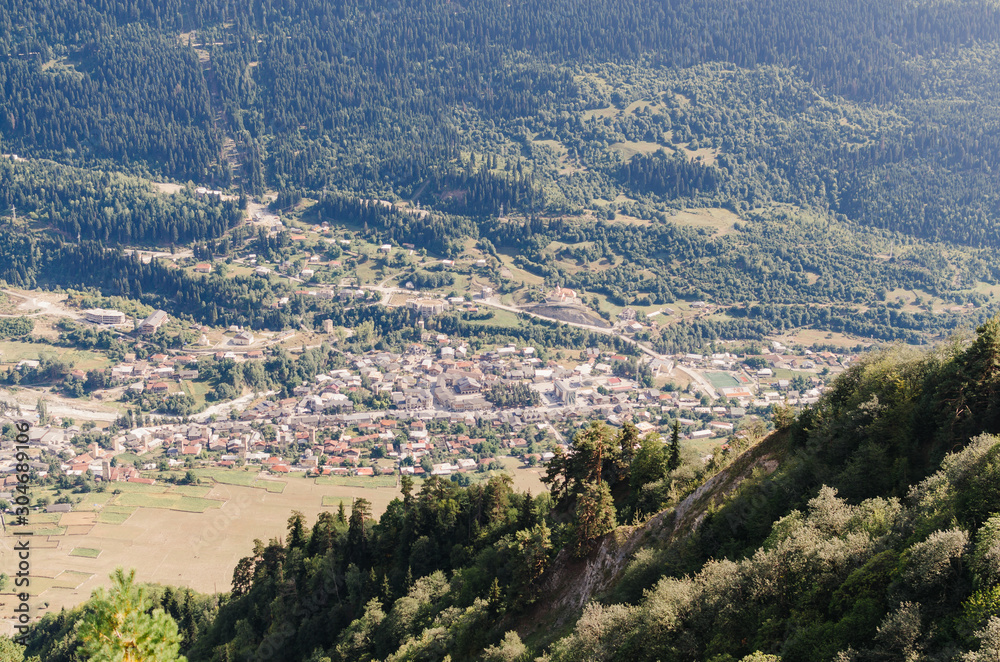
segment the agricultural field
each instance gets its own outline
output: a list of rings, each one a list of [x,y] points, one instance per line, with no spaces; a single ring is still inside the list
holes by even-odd
[[[396,476],[378,476],[374,477],[352,476],[322,476],[315,479],[316,484],[320,486],[334,486],[368,488],[395,488],[397,483]]]
[[[485,325],[512,328],[519,328],[522,324],[516,313],[502,309],[490,308],[480,308],[480,312],[487,311],[492,313],[492,317],[484,320],[469,320],[467,324],[474,325]]]
[[[0,342],[0,364],[14,364],[23,360],[39,360],[43,358],[53,358],[58,356],[63,362],[72,363],[74,367],[84,370],[108,367],[111,363],[109,359],[97,353],[85,350],[69,349],[58,347],[44,343],[25,342],[8,340]]]
[[[98,558],[102,550],[83,547],[79,547],[73,549],[68,555],[73,556],[87,558]]]
[[[302,511],[310,525],[323,510],[330,511],[343,503],[349,514],[352,501],[360,496],[371,502],[373,514],[378,518],[392,499],[401,496],[394,476],[306,478],[295,474],[278,480],[262,477],[256,472],[196,468],[201,485],[179,485],[163,482],[153,485],[118,483],[110,491],[86,493],[71,513],[36,513],[31,516],[33,581],[30,592],[37,597],[38,614],[74,606],[87,599],[95,588],[107,585],[108,574],[117,566],[134,567],[140,580],[188,587],[204,592],[227,591],[235,564],[252,549],[254,539],[283,537],[291,511]],[[525,468],[517,458],[507,457],[500,459],[512,475],[515,489],[529,490],[536,495],[544,491],[543,468]],[[10,546],[0,550],[0,563],[10,567],[14,562]],[[10,615],[7,611],[14,602],[0,597],[0,618]],[[45,490],[38,495],[55,498],[55,491]]]
[[[363,497],[372,503],[373,513],[378,517],[399,493],[395,485],[380,488],[342,485],[317,485],[315,481],[294,477],[285,482],[256,479],[256,474],[249,474],[251,485],[223,484],[189,486],[121,484],[120,494],[96,493],[87,497],[109,495],[107,500],[88,498],[84,502],[91,510],[32,515],[32,570],[37,578],[30,590],[49,611],[73,606],[87,599],[94,588],[106,584],[108,575],[116,566],[135,567],[140,581],[167,583],[206,592],[227,591],[236,562],[251,551],[254,538],[266,539],[283,536],[290,513],[295,509],[303,513],[311,524],[320,512],[343,501],[348,509],[353,498]],[[15,564],[10,546],[0,551],[0,561],[6,568]],[[9,616],[6,605],[0,608],[0,617]],[[0,595],[0,602],[14,604]]]
[[[545,471],[544,467],[525,467],[521,459],[509,456],[499,458],[506,471],[512,475],[514,488],[517,491],[530,491],[532,495],[537,495],[547,490],[545,484],[541,482],[541,477],[545,475]]]

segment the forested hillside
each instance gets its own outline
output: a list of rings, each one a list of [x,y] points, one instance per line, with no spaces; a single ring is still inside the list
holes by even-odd
[[[229,0],[100,3],[83,0],[5,1],[0,10],[0,150],[30,158],[0,169],[2,215],[15,206],[35,220],[32,230],[54,227],[65,239],[164,247],[220,239],[241,222],[247,201],[268,191],[308,208],[304,220],[362,225],[370,240],[415,243],[448,258],[473,244],[496,256],[510,255],[530,275],[588,292],[612,306],[643,306],[704,299],[729,308],[724,318],[672,331],[660,340],[662,350],[698,347],[696,339],[757,340],[789,328],[809,327],[879,339],[921,342],[992,314],[987,289],[1000,282],[993,254],[1000,237],[1000,197],[995,182],[1000,153],[1000,8],[988,0],[932,2],[830,0],[747,3],[699,0],[604,2],[304,2]],[[167,199],[139,177],[222,188],[242,199]],[[901,289],[975,311],[898,311],[888,294]],[[715,230],[680,220],[692,208],[731,212],[737,220]],[[374,197],[420,205],[426,214],[401,214],[365,204]],[[87,285],[57,271],[39,280],[74,288]],[[115,293],[137,289],[126,277]]]
[[[453,188],[484,189],[457,208],[472,214],[493,214],[500,204],[535,211],[561,200],[577,205],[620,189],[655,202],[702,197],[753,207],[770,200],[817,205],[867,225],[971,244],[995,244],[999,201],[990,176],[998,159],[996,57],[1000,10],[990,1],[929,3],[776,0],[748,5],[728,2],[502,3],[251,2],[246,0],[104,4],[37,0],[5,3],[0,33],[3,134],[6,149],[80,163],[133,164],[168,177],[229,184],[228,162],[219,156],[225,134],[240,145],[240,184],[250,193],[273,187],[420,194],[431,201]],[[642,141],[679,154],[708,147],[718,154],[697,166],[644,156],[624,162],[604,148],[618,141]],[[558,178],[535,151],[538,137],[558,141],[579,172]],[[529,174],[546,189],[544,198],[519,194],[505,182]]]

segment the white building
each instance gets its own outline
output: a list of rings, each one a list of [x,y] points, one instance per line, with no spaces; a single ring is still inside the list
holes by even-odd
[[[90,309],[85,311],[85,319],[90,322],[98,324],[115,325],[119,325],[125,323],[125,317],[124,313],[114,310],[98,309]]]

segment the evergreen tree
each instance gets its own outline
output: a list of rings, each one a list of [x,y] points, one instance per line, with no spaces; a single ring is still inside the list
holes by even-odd
[[[413,478],[407,475],[403,475],[400,479],[400,488],[403,495],[403,502],[404,508],[408,510],[413,505],[413,499],[412,492],[414,483]]]
[[[25,659],[24,656],[25,647],[17,643],[7,636],[0,636],[0,662],[21,662]],[[38,657],[33,657],[27,662],[38,662]]]
[[[614,529],[616,525],[616,519],[614,502],[609,485],[605,482],[600,483],[588,483],[577,501],[573,524],[575,536],[575,552],[577,556],[584,556],[596,539]]]
[[[179,655],[181,639],[176,622],[160,608],[151,611],[152,603],[145,588],[134,583],[135,571],[118,568],[111,574],[112,586],[110,591],[98,588],[89,602],[87,612],[80,627],[79,633],[86,659],[98,662],[179,662],[187,659]]]
[[[671,432],[671,437],[667,467],[668,471],[673,471],[679,468],[681,463],[680,452],[680,424],[678,420],[675,420]]]
[[[304,547],[306,541],[305,528],[305,518],[302,512],[295,510],[289,518],[287,523],[288,529],[288,547],[292,549]]]
[[[630,484],[634,497],[643,485],[659,480],[664,476],[668,464],[667,450],[658,434],[649,434],[641,440],[639,449],[631,465]]]
[[[352,506],[352,512],[348,524],[348,536],[347,540],[349,557],[353,559],[359,559],[364,557],[367,548],[368,536],[366,524],[371,516],[371,506],[369,501],[363,498],[356,498]]]

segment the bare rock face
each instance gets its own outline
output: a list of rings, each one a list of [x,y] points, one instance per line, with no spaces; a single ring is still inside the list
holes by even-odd
[[[525,309],[529,312],[549,318],[571,323],[592,326],[600,328],[610,328],[610,324],[589,309],[579,304],[555,304],[547,303],[533,306]]]
[[[584,559],[575,559],[565,548],[552,563],[539,593],[542,597],[532,613],[558,615],[554,622],[546,623],[546,627],[558,628],[575,621],[580,612],[589,601],[612,588],[640,549],[691,534],[698,529],[710,506],[719,504],[758,469],[769,474],[780,465],[775,456],[775,442],[780,444],[782,435],[773,435],[746,452],[694,491],[674,508],[664,510],[639,525],[620,526],[605,536]],[[540,618],[528,617],[523,622],[533,628],[540,624]]]

